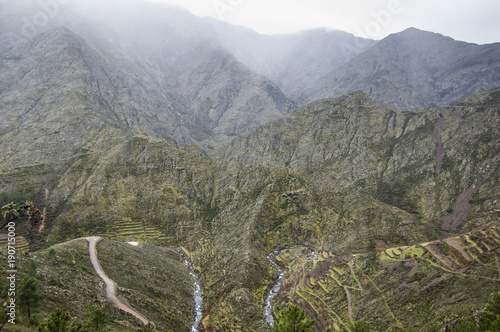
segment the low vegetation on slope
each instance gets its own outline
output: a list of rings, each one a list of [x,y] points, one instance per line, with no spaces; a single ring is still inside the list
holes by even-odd
[[[183,246],[188,250],[204,289],[204,314],[201,326],[207,329],[264,331],[268,328],[263,312],[265,295],[274,283],[275,273],[265,256],[274,249],[292,245],[310,245],[322,251],[335,253],[359,250],[372,250],[380,245],[403,247],[450,237],[497,222],[500,205],[499,104],[497,89],[447,107],[414,111],[397,111],[373,101],[360,91],[335,99],[320,100],[279,121],[261,127],[251,134],[237,138],[215,158],[211,158],[200,148],[166,139],[143,136],[109,136],[107,140],[93,145],[61,163],[0,169],[0,183],[6,192],[35,190],[35,201],[44,211],[44,224],[32,225],[24,234],[36,256],[43,247],[81,236],[99,235],[110,239],[151,241],[161,245]],[[136,303],[142,305],[150,302],[138,299]],[[493,291],[493,285],[485,286],[485,290]],[[433,245],[425,248],[435,254]],[[134,279],[122,281],[131,284]]]
[[[285,307],[290,303],[294,303],[304,310],[308,316],[316,320],[315,331],[323,331],[329,328],[333,331],[341,331],[351,322],[364,321],[370,323],[374,331],[414,330],[419,331],[433,331],[445,326],[451,327],[482,310],[492,293],[500,291],[500,227],[497,225],[475,230],[462,235],[410,246],[389,247],[379,244],[376,250],[360,253],[347,252],[343,253],[320,252],[317,260],[313,262],[307,257],[308,249],[297,248],[282,251],[277,258],[280,264],[286,271],[286,277],[276,301],[276,307]],[[422,306],[428,307],[423,318]]]
[[[358,92],[335,99],[324,99],[311,104],[283,120],[265,125],[252,134],[236,138],[223,152],[217,161],[216,187],[213,202],[217,204],[218,212],[211,224],[213,239],[199,255],[199,265],[208,287],[206,325],[224,329],[244,329],[246,321],[253,321],[252,329],[265,329],[263,313],[264,295],[272,286],[272,278],[266,267],[271,267],[265,256],[274,249],[292,245],[310,245],[329,252],[338,252],[373,249],[378,242],[393,246],[406,246],[434,240],[441,236],[450,237],[460,232],[498,222],[500,165],[498,100],[496,90],[477,95],[475,99],[447,107],[414,111],[395,111],[369,99],[364,93]]]
[[[97,254],[104,271],[119,286],[118,297],[128,303],[160,328],[169,328],[174,331],[189,331],[194,315],[193,292],[192,280],[177,251],[173,249],[144,245],[138,247],[122,242],[105,240],[97,245]],[[25,311],[18,309],[18,325],[23,325],[26,331],[35,331],[39,322],[46,319],[59,308],[66,311],[82,323],[86,321],[85,312],[90,305],[98,307],[100,311],[104,312],[107,319],[106,330],[132,331],[143,325],[139,320],[114,307],[106,298],[104,283],[96,274],[89,258],[88,243],[83,239],[78,239],[56,245],[34,253],[21,253],[17,255],[18,273],[18,285],[27,275],[31,261],[36,265],[34,277],[39,283],[40,302],[32,311],[31,319],[27,318]],[[0,270],[3,290],[6,285],[6,270]],[[6,251],[2,248],[0,258],[6,262]]]

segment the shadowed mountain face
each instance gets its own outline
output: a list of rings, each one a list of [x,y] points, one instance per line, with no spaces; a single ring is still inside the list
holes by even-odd
[[[33,20],[44,12],[37,1],[0,2],[0,195],[29,191],[46,216],[43,225],[24,225],[23,235],[33,250],[81,236],[98,235],[119,240],[133,239],[186,248],[204,290],[204,316],[199,326],[223,331],[266,330],[264,311],[266,293],[272,289],[276,271],[265,256],[274,249],[295,245],[313,246],[324,252],[321,264],[340,265],[344,276],[357,274],[354,265],[339,264],[344,252],[366,251],[378,257],[360,259],[367,283],[383,282],[369,271],[385,271],[388,260],[400,255],[391,251],[387,259],[377,250],[391,246],[415,246],[410,252],[425,255],[419,244],[469,231],[499,221],[499,118],[500,90],[485,91],[445,107],[398,111],[454,101],[499,84],[498,45],[472,45],[412,28],[378,42],[358,39],[338,31],[316,30],[282,36],[261,36],[249,30],[194,16],[182,10],[156,3],[70,2],[53,7],[45,25]],[[350,316],[346,298],[310,299],[307,287],[318,292],[317,267],[283,253],[291,272],[277,298],[283,306],[289,293],[295,303],[318,315],[330,306],[340,306],[335,318],[321,317],[321,326],[343,326]],[[452,286],[440,293],[440,278],[462,276],[478,267],[459,262],[451,265],[443,248],[433,242],[423,264],[430,283],[414,287],[420,305],[428,289],[441,296],[466,293],[466,287]],[[495,234],[489,235],[485,245],[469,245],[478,251],[464,258],[485,268],[488,278],[496,280]],[[432,271],[434,254],[451,267],[466,266],[435,277]],[[392,318],[380,318],[377,324],[389,330]],[[450,308],[438,312],[441,318],[454,314]],[[402,315],[403,325],[413,324],[411,316]],[[470,309],[451,300],[463,314]],[[24,28],[31,22],[39,23],[32,32]],[[325,280],[339,280],[333,269]],[[369,303],[361,291],[356,300]],[[410,267],[421,262],[411,255]],[[485,285],[472,279],[476,290]],[[166,312],[177,312],[170,302]],[[342,96],[313,101],[317,98],[346,94]],[[314,101],[296,111],[296,105]],[[380,304],[366,307],[375,312]],[[498,290],[495,283],[487,291]],[[381,290],[370,294],[375,299]]]

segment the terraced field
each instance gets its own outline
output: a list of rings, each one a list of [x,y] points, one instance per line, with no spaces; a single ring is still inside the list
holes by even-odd
[[[111,225],[107,232],[106,237],[111,238],[128,241],[134,240],[138,240],[143,242],[155,244],[160,244],[165,242],[167,238],[162,232],[152,225],[148,224],[144,222],[140,222],[129,220],[125,220],[121,221],[117,221]]]
[[[165,245],[168,237],[153,225],[143,222],[134,221],[130,220],[120,220],[113,223],[103,230],[95,232],[95,234],[84,234],[87,236],[102,236],[111,239],[122,241],[139,241],[143,243],[161,245]],[[30,244],[25,237],[18,235],[16,237],[15,246],[18,251],[23,251],[30,252]],[[7,234],[1,232],[0,237],[0,248],[4,248],[7,247]]]
[[[15,239],[15,245],[16,250],[21,251],[29,251],[30,248],[29,243],[23,236],[16,236]],[[7,247],[8,243],[8,238],[7,234],[0,234],[0,248],[4,248]]]
[[[459,236],[411,246],[391,247],[363,253],[340,253],[320,252],[316,261],[311,262],[305,257],[302,249],[283,250],[277,259],[284,270],[288,271],[275,304],[279,308],[289,302],[293,303],[304,309],[309,317],[316,319],[315,331],[323,331],[328,328],[339,332],[348,322],[361,320],[370,322],[376,331],[387,331],[402,330],[415,325],[417,320],[414,314],[418,304],[426,301],[424,297],[430,299],[436,315],[429,319],[442,326],[451,326],[462,318],[481,308],[492,292],[500,291],[500,226],[495,225],[473,231]]]

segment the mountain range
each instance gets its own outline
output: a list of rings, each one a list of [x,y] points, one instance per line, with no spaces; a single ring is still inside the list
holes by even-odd
[[[189,256],[202,284],[204,307],[200,330],[211,331],[268,331],[264,310],[265,298],[278,276],[267,255],[277,249],[277,261],[288,273],[275,301],[277,309],[294,302],[317,320],[316,331],[343,329],[348,321],[367,320],[380,332],[412,326],[417,318],[407,313],[431,298],[436,308],[436,323],[452,325],[482,306],[492,291],[498,291],[498,268],[500,192],[500,43],[485,45],[468,44],[441,35],[412,28],[377,41],[359,38],[342,31],[319,29],[284,35],[262,35],[209,18],[199,18],[180,8],[153,2],[52,2],[49,8],[34,0],[0,1],[0,199],[19,194],[43,209],[43,223],[19,225],[31,259],[39,262],[39,278],[55,285],[42,287],[47,297],[45,307],[53,309],[64,300],[65,290],[75,295],[75,316],[94,295],[95,277],[80,260],[65,259],[65,250],[75,257],[86,257],[78,238],[97,235],[105,237],[103,258],[114,277],[127,284],[124,293],[138,310],[148,310],[160,327],[189,332],[188,303],[193,302],[185,287],[190,272],[181,270],[179,250]],[[127,267],[113,250],[133,255],[131,262],[153,264],[155,255],[176,273],[151,266],[145,275],[155,287],[143,289],[151,298],[132,299],[140,289],[114,269]],[[63,282],[46,267],[52,264],[75,268],[83,277],[83,284]],[[164,276],[180,286],[164,294],[155,288]],[[134,251],[124,248],[123,240],[142,241],[153,245]],[[108,308],[114,319],[140,326],[132,318]],[[175,309],[175,301],[162,302],[160,293],[182,302],[182,310]],[[307,259],[308,247],[320,253],[318,260]],[[391,314],[376,315],[380,305]],[[398,299],[408,299],[406,308]]]

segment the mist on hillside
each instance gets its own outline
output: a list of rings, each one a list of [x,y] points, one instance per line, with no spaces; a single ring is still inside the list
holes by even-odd
[[[347,61],[372,45],[374,41],[357,38],[345,32],[327,29],[319,29],[284,35],[261,35],[250,29],[236,26],[211,18],[198,17],[177,6],[143,0],[111,1],[53,0],[42,2],[31,0],[24,0],[16,2],[2,2],[0,26],[2,30],[34,41],[37,34],[58,27],[65,27],[89,40],[97,37],[112,46],[124,56],[133,59],[135,54],[145,57],[160,57],[162,61],[169,61],[184,50],[200,43],[210,44],[226,50],[252,70],[273,80],[288,93],[297,93],[302,86],[293,87],[292,81],[299,75],[313,82],[317,77],[330,76],[331,71],[341,66]]]

